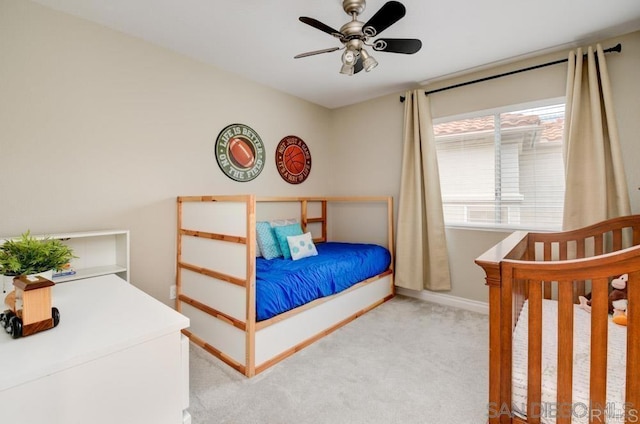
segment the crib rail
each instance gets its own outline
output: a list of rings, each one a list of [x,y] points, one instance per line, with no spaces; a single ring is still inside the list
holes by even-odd
[[[557,406],[571,407],[573,383],[573,308],[579,297],[589,290],[592,297],[590,395],[592,406],[590,422],[601,424],[606,401],[608,290],[611,279],[625,273],[629,273],[628,296],[630,306],[640,301],[640,215],[634,215],[610,220],[577,230],[555,233],[539,233],[515,232],[476,259],[476,263],[484,269],[489,290],[490,313],[489,344],[489,423],[539,423],[541,418],[536,418],[536,407],[540,407],[541,385],[542,303],[545,298],[558,300],[558,335],[562,348],[558,355],[558,379]],[[511,402],[513,332],[525,301],[529,302],[528,365],[528,410],[532,412],[528,418],[519,418],[513,413]],[[630,307],[628,312],[626,382],[626,417],[637,418],[640,404],[640,365],[640,308]],[[557,424],[571,423],[571,415],[557,411]]]
[[[610,220],[577,230],[555,233],[529,233],[527,251],[530,256],[527,260],[544,261],[550,261],[587,258],[617,251],[640,244],[640,223],[637,216],[627,216]],[[579,296],[584,296],[588,288],[588,280],[575,282],[573,295],[574,302],[578,301]],[[550,282],[545,282],[544,289],[544,299],[554,299],[554,292]]]

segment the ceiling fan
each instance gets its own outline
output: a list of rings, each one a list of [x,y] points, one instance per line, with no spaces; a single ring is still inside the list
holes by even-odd
[[[344,47],[334,47],[298,54],[294,58],[301,58],[319,54],[333,52],[341,49],[345,50],[342,55],[342,65],[340,73],[348,75],[352,75],[359,72],[363,69],[368,72],[377,66],[378,62],[365,50],[364,46],[369,46],[375,51],[408,54],[413,54],[421,50],[422,44],[419,39],[380,38],[373,40],[373,38],[402,18],[406,12],[404,5],[397,1],[388,1],[366,22],[358,21],[358,17],[364,10],[366,6],[366,0],[343,0],[343,10],[352,17],[351,21],[343,25],[339,31],[313,18],[307,17],[299,17],[300,21],[335,37],[342,43]]]

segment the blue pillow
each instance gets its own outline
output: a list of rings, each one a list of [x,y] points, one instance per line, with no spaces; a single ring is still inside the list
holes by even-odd
[[[291,259],[291,254],[287,237],[292,236],[302,235],[303,233],[301,227],[299,223],[292,224],[283,226],[277,226],[273,228],[275,235],[279,245],[282,256],[286,259]]]
[[[256,222],[256,234],[257,242],[263,257],[266,259],[273,259],[282,256],[278,241],[275,236],[274,232],[269,222],[264,221]]]

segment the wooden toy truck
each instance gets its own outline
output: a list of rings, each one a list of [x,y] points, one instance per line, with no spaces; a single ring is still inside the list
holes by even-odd
[[[38,276],[20,276],[13,279],[15,289],[6,296],[5,303],[11,308],[0,314],[0,324],[14,339],[50,329],[58,325],[60,318],[59,310],[51,305],[51,288],[55,284],[48,279]]]

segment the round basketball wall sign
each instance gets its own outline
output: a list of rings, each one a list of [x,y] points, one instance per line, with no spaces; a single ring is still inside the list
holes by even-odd
[[[215,153],[217,162],[221,170],[230,178],[236,181],[245,182],[252,180],[258,176],[264,167],[264,145],[259,135],[248,126],[241,124],[231,124],[224,128],[219,134],[216,140],[215,147]]]
[[[299,184],[306,180],[311,170],[311,154],[305,142],[297,136],[287,136],[280,141],[276,149],[276,166],[279,173],[284,180],[292,184]]]

